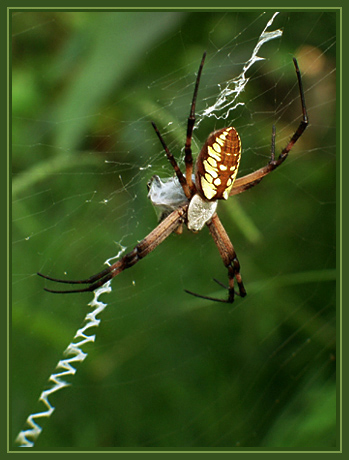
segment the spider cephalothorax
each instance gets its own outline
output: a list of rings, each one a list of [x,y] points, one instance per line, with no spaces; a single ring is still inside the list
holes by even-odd
[[[159,211],[159,225],[128,253],[115,263],[99,273],[86,279],[76,281],[56,279],[39,273],[40,276],[52,281],[69,284],[87,284],[87,287],[67,290],[45,290],[55,293],[68,293],[93,291],[126,269],[132,266],[152,251],[172,233],[186,224],[189,230],[196,232],[207,226],[218,249],[223,262],[227,269],[229,285],[225,286],[218,281],[217,282],[228,290],[228,297],[223,300],[185,291],[195,296],[215,301],[233,303],[235,294],[242,296],[246,295],[240,272],[240,265],[233,246],[216,212],[218,200],[227,200],[229,197],[243,192],[259,183],[264,177],[284,162],[293,146],[307,127],[308,120],[300,72],[296,59],[294,61],[300,96],[302,112],[302,120],[288,143],[277,158],[275,158],[275,139],[276,133],[274,125],[272,131],[271,158],[267,165],[254,172],[236,179],[241,156],[241,140],[235,128],[227,127],[214,132],[208,137],[197,158],[194,177],[191,145],[195,116],[195,107],[199,84],[206,53],[204,53],[197,76],[187,127],[187,133],[184,151],[186,171],[184,175],[154,123],[152,124],[159,139],[174,170],[176,177],[164,180],[155,175],[148,185],[149,191],[148,195],[153,204]],[[238,287],[238,292],[233,288],[236,280]]]

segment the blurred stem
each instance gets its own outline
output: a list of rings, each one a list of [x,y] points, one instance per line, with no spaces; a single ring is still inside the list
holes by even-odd
[[[250,217],[244,210],[240,203],[235,199],[233,207],[233,213],[225,213],[225,221],[227,217],[234,221],[234,225],[237,226],[248,242],[255,244],[259,242],[263,238],[262,234],[254,222]]]
[[[77,166],[79,167],[83,164],[85,165],[90,164],[96,164],[100,162],[100,158],[94,155],[70,155],[63,154],[61,155],[56,155],[49,158],[49,160],[42,161],[29,169],[17,175],[12,182],[12,197],[13,199],[17,198],[18,194],[31,188],[36,184],[52,175],[56,175]]]
[[[295,286],[310,283],[331,282],[335,281],[337,276],[336,269],[329,269],[327,270],[317,270],[290,274],[280,275],[270,278],[248,283],[248,293],[256,293],[268,287],[268,291],[274,288],[280,288],[288,286]],[[194,308],[208,307],[210,304],[202,301],[202,299],[197,299],[193,298],[191,305]],[[210,293],[211,296],[219,298],[222,297],[222,289],[218,290],[218,291]],[[188,304],[185,308],[188,309]],[[248,299],[247,295],[246,299]]]
[[[138,105],[143,114],[151,121],[155,122],[159,130],[162,135],[170,136],[172,139],[166,139],[166,143],[169,145],[171,141],[175,141],[179,149],[184,148],[185,134],[185,126],[181,131],[180,126],[178,121],[170,111],[166,110],[161,106],[150,100],[145,98],[138,98],[137,100],[135,99],[134,103]],[[177,158],[176,152],[172,152]],[[154,134],[154,139],[156,139],[155,132]]]
[[[303,272],[296,273],[292,274],[279,276],[275,278],[275,285],[281,286],[296,285],[310,283],[314,282],[331,281],[336,281],[336,269],[329,269],[327,270],[318,270]]]

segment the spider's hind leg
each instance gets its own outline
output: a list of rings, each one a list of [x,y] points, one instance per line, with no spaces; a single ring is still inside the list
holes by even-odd
[[[176,160],[173,155],[170,151],[168,147],[154,122],[152,122],[152,125],[165,151],[168,159],[175,172],[178,179],[180,183],[187,198],[190,199],[192,195],[186,179],[178,165]]]
[[[196,102],[200,80],[202,71],[206,56],[206,51],[203,55],[198,71],[189,115],[187,122],[187,130],[184,150],[185,154],[185,161],[186,171],[184,176],[178,165],[176,160],[166,144],[155,123],[152,121],[152,125],[159,139],[174,170],[186,196],[190,200],[196,191],[195,185],[192,178],[193,172],[193,161],[191,145],[192,143],[193,130],[195,123],[195,112]]]
[[[185,153],[186,177],[186,180],[191,191],[195,194],[195,186],[192,179],[193,169],[193,162],[191,145],[192,143],[193,130],[195,123],[195,112],[197,96],[202,72],[206,56],[206,52],[204,52],[198,71],[192,100],[191,107],[187,123],[187,129],[185,147],[184,149]]]

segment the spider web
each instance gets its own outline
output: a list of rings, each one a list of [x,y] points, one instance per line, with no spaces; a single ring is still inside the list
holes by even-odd
[[[248,296],[226,306],[187,296],[183,289],[224,298],[224,290],[211,281],[213,277],[225,282],[226,272],[209,233],[172,235],[155,252],[111,282],[112,292],[99,299],[109,305],[103,312],[95,343],[83,349],[89,356],[79,368],[69,389],[50,397],[56,409],[34,447],[45,450],[64,448],[95,450],[100,448],[229,450],[241,448],[331,450],[337,445],[335,385],[335,255],[335,163],[336,147],[335,114],[336,23],[335,12],[307,12],[247,12],[171,13],[15,12],[12,18],[13,56],[13,222],[12,253],[13,284],[12,299],[12,443],[29,413],[36,412],[38,395],[49,386],[47,379],[90,308],[91,295],[57,296],[46,293],[36,271],[59,278],[80,279],[101,271],[104,262],[131,248],[156,226],[156,215],[147,198],[147,183],[154,174],[170,178],[173,174],[149,121],[155,122],[182,168],[186,125],[197,69],[204,49],[208,52],[199,91],[193,149],[195,157],[210,131],[232,125],[239,131],[243,148],[240,177],[269,162],[271,126],[276,124],[278,152],[286,143],[302,118],[292,57],[299,58],[311,126],[295,146],[285,164],[252,190],[219,205],[218,212],[237,252]]]

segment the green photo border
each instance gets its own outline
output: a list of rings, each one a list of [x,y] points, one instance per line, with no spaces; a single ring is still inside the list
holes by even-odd
[[[346,41],[345,33],[342,27],[344,6],[329,7],[327,2],[308,2],[306,7],[303,2],[293,2],[291,7],[280,7],[277,2],[268,2],[268,6],[261,7],[259,2],[255,1],[244,2],[243,9],[238,6],[231,7],[231,2],[221,1],[219,6],[212,7],[212,2],[202,1],[188,7],[186,1],[177,1],[173,7],[165,7],[163,2],[153,2],[152,6],[144,6],[144,2],[139,1],[125,2],[104,2],[104,8],[96,7],[94,2],[90,1],[84,2],[78,0],[72,8],[69,1],[60,2],[59,7],[49,7],[47,2],[39,1],[29,6],[27,1],[11,2],[7,5],[1,5],[2,13],[1,18],[3,33],[6,37],[1,44],[3,51],[2,56],[7,56],[7,74],[3,76],[3,91],[7,93],[6,98],[7,102],[6,116],[1,124],[3,130],[6,130],[1,138],[6,144],[6,153],[1,156],[3,163],[0,168],[1,174],[0,186],[1,208],[6,215],[6,224],[3,218],[1,228],[1,252],[2,256],[1,273],[1,280],[5,287],[0,291],[6,300],[2,303],[8,307],[2,309],[5,316],[1,322],[2,331],[1,336],[1,343],[2,362],[7,364],[6,372],[4,372],[1,387],[2,407],[7,407],[7,427],[10,416],[8,403],[9,399],[9,342],[11,323],[10,317],[11,311],[11,298],[10,294],[11,270],[11,191],[10,112],[11,95],[10,78],[11,67],[10,44],[10,25],[9,16],[11,12],[23,10],[29,11],[38,9],[71,10],[100,9],[148,10],[154,9],[163,10],[171,10],[222,11],[256,9],[297,10],[302,11],[315,9],[333,11],[337,12],[337,33],[339,40],[337,46],[337,152],[339,156],[337,166],[337,275],[338,317],[337,321],[338,343],[337,393],[338,397],[338,435],[339,443],[337,452],[343,452],[342,439],[343,427],[342,384],[346,376],[346,371],[343,367],[343,356],[346,346],[342,341],[342,332],[345,319],[345,312],[342,308],[343,302],[342,280],[343,274],[343,245],[342,228],[347,224],[348,217],[343,211],[343,202],[346,197],[347,192],[342,183],[343,172],[347,170],[347,159],[342,157],[343,139],[341,134],[343,119],[343,107],[346,107],[342,84],[347,62],[342,59],[342,48]],[[8,429],[1,431],[1,443],[2,449],[7,445],[7,453],[11,452]],[[249,451],[268,453],[277,451],[266,451],[255,449],[249,449]],[[161,450],[147,450],[146,453],[156,452],[160,454]],[[237,452],[228,450],[217,449],[217,452]],[[29,452],[36,452],[35,448]],[[181,452],[190,452],[190,450],[185,450]],[[119,453],[124,451],[114,450]]]

